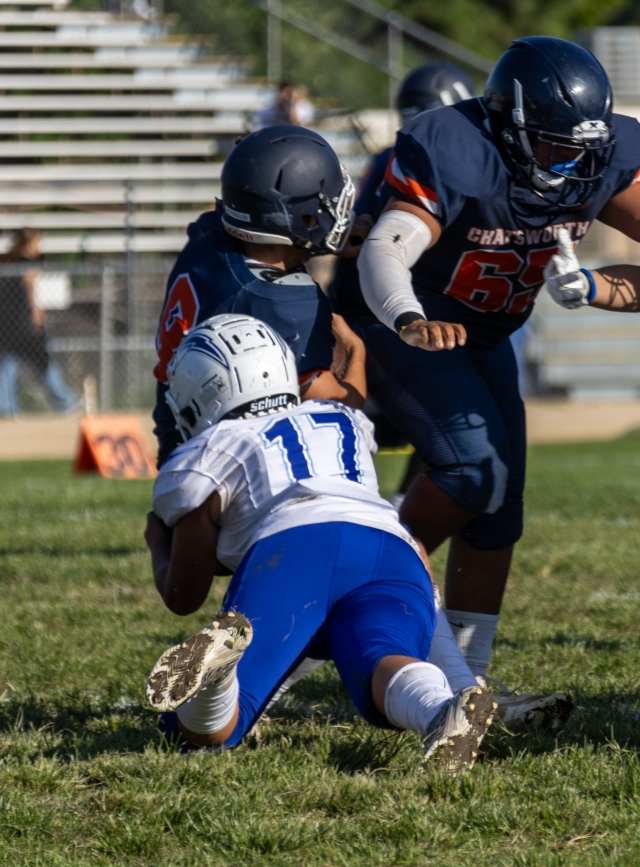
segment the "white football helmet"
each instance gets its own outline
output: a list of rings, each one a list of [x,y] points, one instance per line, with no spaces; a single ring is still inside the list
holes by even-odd
[[[168,367],[169,390],[165,396],[176,420],[177,427],[185,441],[225,418],[243,418],[276,411],[299,404],[298,377],[293,353],[281,337],[271,328],[255,318],[240,314],[221,314],[204,321],[185,336]]]

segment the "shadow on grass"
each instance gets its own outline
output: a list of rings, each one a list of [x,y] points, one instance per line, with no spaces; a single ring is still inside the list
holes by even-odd
[[[611,691],[595,695],[574,694],[577,706],[570,719],[559,732],[551,732],[538,729],[531,729],[521,734],[515,735],[507,732],[498,722],[483,743],[482,750],[488,759],[499,760],[524,751],[536,755],[554,751],[560,747],[590,745],[597,748],[614,744],[627,749],[640,750],[640,691]]]
[[[80,694],[69,695],[51,700],[31,696],[0,703],[0,759],[12,757],[35,762],[44,757],[61,761],[88,760],[106,753],[142,753],[150,744],[162,749],[165,745],[157,727],[157,716],[137,701],[98,702]],[[271,721],[265,728],[263,746],[285,750],[322,744],[320,751],[328,765],[343,773],[372,772],[388,768],[405,749],[414,752],[417,745],[416,736],[409,732],[391,732],[369,726],[359,717],[333,667],[326,666],[321,673],[295,686],[269,713]],[[640,690],[606,692],[594,696],[576,695],[577,709],[560,733],[533,729],[515,736],[497,724],[491,729],[482,746],[483,760],[500,761],[522,753],[540,755],[570,746],[602,748],[615,744],[625,749],[640,751]]]
[[[161,743],[161,736],[157,727],[158,716],[138,702],[122,700],[113,704],[98,704],[83,696],[72,695],[56,700],[47,700],[35,697],[27,697],[21,700],[11,700],[0,705],[0,756],[13,755],[32,756],[35,762],[38,756],[63,760],[87,760],[105,753],[140,753],[152,742]],[[11,733],[17,737],[7,738]]]
[[[295,684],[268,712],[269,717],[289,722],[310,721],[341,724],[353,722],[359,715],[333,663],[327,663],[309,676]]]
[[[348,774],[379,771],[389,768],[392,763],[405,748],[415,751],[414,737],[409,733],[405,732],[386,731],[369,727],[365,729],[355,729],[346,737],[333,741],[330,746],[327,759],[327,763],[340,772]]]

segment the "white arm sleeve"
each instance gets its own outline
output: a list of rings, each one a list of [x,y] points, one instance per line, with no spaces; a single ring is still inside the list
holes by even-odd
[[[418,217],[405,211],[391,210],[384,213],[368,235],[358,259],[358,268],[363,296],[369,307],[379,320],[393,331],[397,317],[405,313],[416,313],[426,319],[423,308],[416,298],[412,287],[410,269],[430,245],[433,236],[427,225]]]

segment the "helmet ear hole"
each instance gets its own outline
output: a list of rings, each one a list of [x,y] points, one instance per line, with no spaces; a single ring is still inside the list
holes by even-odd
[[[316,227],[318,223],[317,217],[314,215],[302,215],[302,221],[307,229],[312,229]]]
[[[189,405],[180,411],[180,415],[185,421],[189,426],[192,430],[196,424],[196,419],[194,411]]]
[[[575,107],[574,106],[574,102],[564,82],[560,76],[556,76],[556,80],[558,84],[559,90],[565,103],[571,108]]]

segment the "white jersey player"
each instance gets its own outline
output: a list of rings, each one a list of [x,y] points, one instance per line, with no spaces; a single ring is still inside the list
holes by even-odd
[[[248,316],[220,315],[205,322],[186,336],[169,369],[169,403],[186,442],[175,451],[157,477],[146,536],[151,552],[156,585],[168,607],[177,614],[193,613],[205,601],[218,559],[235,572],[219,615],[197,635],[161,654],[146,684],[149,703],[159,711],[177,711],[175,723],[187,744],[235,746],[252,727],[279,688],[305,657],[333,660],[360,714],[376,727],[413,729],[422,735],[427,758],[438,752],[452,774],[472,763],[496,707],[489,691],[478,686],[463,660],[454,692],[442,669],[427,661],[437,620],[431,580],[417,549],[389,504],[379,497],[372,456],[375,447],[371,424],[362,413],[332,401],[309,401],[299,406],[296,366],[290,350],[270,328]],[[174,528],[171,545],[163,524]]]

